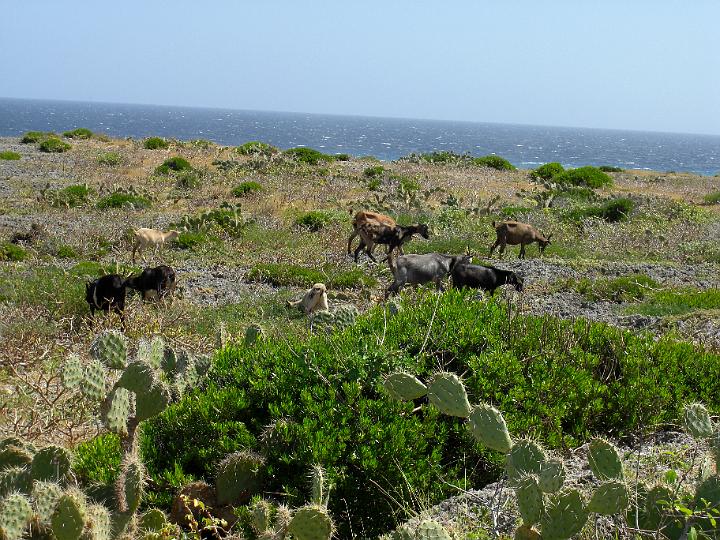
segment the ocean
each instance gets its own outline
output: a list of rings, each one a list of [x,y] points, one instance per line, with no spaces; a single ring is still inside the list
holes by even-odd
[[[610,165],[625,168],[691,172],[704,175],[720,174],[720,136],[545,126],[330,115],[164,106],[12,99],[0,98],[0,136],[17,136],[29,130],[60,132],[80,127],[115,137],[133,137],[162,136],[184,140],[205,139],[224,145],[238,145],[251,140],[265,141],[281,148],[309,146],[330,154],[347,153],[356,156],[374,156],[382,160],[393,160],[414,152],[449,151],[477,155],[498,154],[520,168],[534,168],[543,163],[557,161],[567,167]]]

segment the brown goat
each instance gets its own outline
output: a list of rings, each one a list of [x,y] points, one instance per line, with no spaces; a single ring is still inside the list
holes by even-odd
[[[360,234],[360,229],[368,226],[380,228],[381,227],[394,228],[396,224],[395,220],[388,216],[378,213],[366,211],[358,211],[355,215],[352,222],[353,230],[348,240],[347,253],[350,254],[352,250],[351,245],[354,238]]]
[[[493,222],[497,237],[495,242],[490,249],[490,257],[492,257],[493,252],[496,247],[501,246],[499,251],[501,258],[504,253],[506,245],[521,245],[519,258],[525,258],[525,246],[532,243],[537,242],[539,247],[540,253],[544,253],[545,248],[550,244],[551,234],[546,237],[531,225],[514,221],[506,221],[498,223]]]

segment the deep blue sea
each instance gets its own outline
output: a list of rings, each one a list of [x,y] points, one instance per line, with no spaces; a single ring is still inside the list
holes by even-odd
[[[225,145],[238,145],[253,139],[268,142],[281,148],[308,146],[330,153],[348,153],[355,156],[372,155],[384,160],[393,160],[410,153],[444,150],[481,156],[493,153],[504,157],[520,168],[533,168],[542,163],[557,161],[565,166],[604,165],[664,171],[685,171],[708,175],[720,174],[720,136],[524,125],[309,114],[165,106],[26,100],[0,98],[0,136],[17,136],[28,130],[61,131],[82,127],[117,137],[165,136],[184,140],[206,139]]]

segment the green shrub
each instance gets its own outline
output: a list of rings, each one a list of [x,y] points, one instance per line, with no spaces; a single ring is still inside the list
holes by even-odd
[[[18,160],[22,157],[21,156],[20,154],[12,151],[3,151],[1,152],[0,153],[0,160]]]
[[[122,454],[119,436],[114,434],[104,434],[79,444],[74,450],[73,473],[85,484],[113,485],[120,472]]]
[[[599,167],[599,171],[600,170],[604,172],[623,172],[623,168],[612,166],[604,165]]]
[[[567,217],[573,221],[580,221],[583,219],[594,217],[609,222],[615,222],[626,221],[628,217],[635,207],[635,203],[632,199],[626,198],[615,198],[607,201],[601,205],[597,206],[580,207],[572,210],[567,213]]]
[[[537,168],[531,172],[531,177],[537,179],[548,180],[561,173],[565,171],[564,167],[560,163],[556,162],[551,162],[542,165]]]
[[[23,261],[27,256],[27,251],[22,247],[12,243],[8,242],[2,242],[0,245],[0,261]]]
[[[157,166],[154,172],[157,175],[162,175],[167,176],[172,172],[189,171],[193,169],[191,165],[185,158],[178,156],[166,159],[160,166]]]
[[[270,144],[258,141],[249,141],[238,147],[234,150],[240,155],[253,156],[260,156],[269,157],[279,152],[278,148]]]
[[[591,301],[596,301],[603,300],[615,302],[632,302],[640,300],[651,294],[653,290],[660,286],[657,282],[645,274],[635,274],[628,276],[624,276],[616,278],[606,278],[594,279],[584,278],[575,283],[573,287],[587,299]]]
[[[120,191],[115,191],[115,192],[100,199],[97,203],[97,208],[101,209],[114,208],[126,208],[143,209],[151,206],[151,202],[147,197],[130,192]]]
[[[39,146],[40,151],[48,153],[62,153],[67,151],[71,149],[71,145],[55,137],[51,137],[42,141]]]
[[[233,188],[232,192],[233,196],[237,197],[241,197],[264,190],[261,184],[255,181],[244,181]]]
[[[197,139],[189,141],[189,145],[193,146],[194,147],[203,149],[207,149],[211,148],[214,144],[213,142],[208,140],[202,139]]]
[[[336,161],[350,161],[352,157],[348,154],[344,153],[338,153],[333,156]]]
[[[376,165],[378,166],[373,166],[369,167],[364,170],[363,175],[368,178],[379,178],[383,176],[385,172],[385,168],[380,165]]]
[[[77,258],[78,254],[76,250],[71,246],[64,244],[62,244],[56,247],[55,253],[55,257],[63,259],[70,259]]]
[[[176,176],[176,187],[185,190],[190,189],[194,189],[198,188],[201,184],[201,177],[200,173],[196,170],[185,170],[180,172]]]
[[[561,183],[592,188],[594,189],[613,185],[612,178],[597,168],[589,166],[578,168],[565,171],[552,178],[557,182]]]
[[[350,270],[344,270],[332,265],[326,265],[320,269],[291,264],[277,263],[262,263],[254,266],[247,274],[248,281],[267,283],[277,286],[288,286],[311,287],[314,283],[321,282],[334,289],[357,288],[371,287],[377,284],[377,280],[366,274],[359,268],[354,268]]]
[[[711,193],[704,196],[703,200],[705,204],[710,205],[720,204],[720,191],[716,191]]]
[[[674,316],[683,315],[698,310],[720,310],[720,289],[714,288],[703,290],[688,288],[654,291],[643,303],[628,308],[629,312],[652,316]]]
[[[195,231],[182,231],[173,244],[180,249],[191,249],[197,246],[208,242],[209,238],[205,232]]]
[[[535,207],[515,205],[510,206],[506,206],[500,209],[500,213],[504,219],[516,219],[520,217],[529,213],[535,212],[538,209]]]
[[[93,132],[86,128],[78,128],[71,131],[64,131],[63,136],[67,138],[78,139],[89,139],[93,136]]]
[[[241,448],[254,449],[266,455],[264,491],[285,493],[302,501],[307,490],[304,473],[313,462],[327,466],[336,482],[329,509],[338,522],[338,537],[349,538],[351,528],[373,538],[395,527],[394,504],[378,493],[388,492],[403,502],[421,493],[425,504],[433,505],[460,489],[479,486],[502,474],[501,455],[479,447],[457,419],[439,415],[431,406],[414,413],[415,404],[392,401],[382,389],[383,375],[401,368],[427,381],[438,367],[462,373],[472,403],[488,402],[503,411],[511,433],[538,439],[551,447],[575,447],[600,433],[622,438],[680,418],[682,403],[701,400],[714,412],[720,410],[720,357],[688,344],[580,320],[567,321],[546,317],[515,315],[509,325],[506,304],[496,301],[476,302],[471,294],[451,290],[441,295],[417,293],[417,301],[403,305],[398,313],[390,317],[380,305],[343,332],[300,339],[287,336],[267,339],[261,347],[228,346],[216,356],[213,379],[205,387],[145,424],[142,451],[150,471],[156,475],[181,469],[184,473],[212,478],[214,464],[224,453]]]
[[[33,144],[38,143],[50,136],[54,136],[54,133],[49,132],[33,131],[27,131],[23,136],[20,141],[21,143],[26,144]]]
[[[409,157],[410,160],[417,160],[424,161],[429,163],[442,164],[466,162],[470,156],[466,155],[460,155],[450,151],[435,151],[428,153],[424,153],[417,155],[412,153]]]
[[[100,165],[111,166],[115,166],[121,163],[122,159],[121,155],[116,152],[106,152],[98,156],[97,161]]]
[[[292,148],[284,151],[283,154],[298,162],[310,165],[317,165],[321,162],[329,162],[334,161],[333,156],[328,155],[311,148],[305,147],[300,147],[296,148]]]
[[[489,167],[498,170],[517,170],[510,162],[503,158],[499,156],[493,155],[488,155],[481,157],[473,159],[473,163],[478,166]]]
[[[49,190],[43,193],[45,199],[49,201],[50,205],[54,207],[62,207],[66,208],[82,206],[88,202],[90,196],[95,192],[85,184],[74,184],[58,190]]]
[[[366,184],[366,188],[370,191],[376,191],[380,189],[382,185],[382,180],[379,178],[372,178],[368,180]]]
[[[169,142],[163,138],[157,137],[152,137],[145,139],[143,145],[145,149],[155,150],[156,149],[167,149],[169,146]]]
[[[294,225],[308,229],[311,231],[318,231],[330,223],[333,219],[333,213],[321,210],[314,210],[302,214],[297,217],[294,222]]]

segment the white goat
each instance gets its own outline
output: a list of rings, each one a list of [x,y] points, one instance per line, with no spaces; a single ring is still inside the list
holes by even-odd
[[[297,301],[287,301],[287,305],[298,309],[306,314],[312,314],[318,311],[328,311],[329,309],[327,295],[327,287],[322,283],[317,283],[309,290],[308,290],[302,299]]]
[[[135,262],[136,251],[140,252],[143,261],[146,261],[142,251],[149,246],[154,246],[154,256],[156,256],[159,248],[169,241],[175,240],[181,234],[176,230],[171,230],[167,232],[163,232],[158,230],[147,228],[140,228],[134,231],[135,239],[132,252],[132,262]]]

